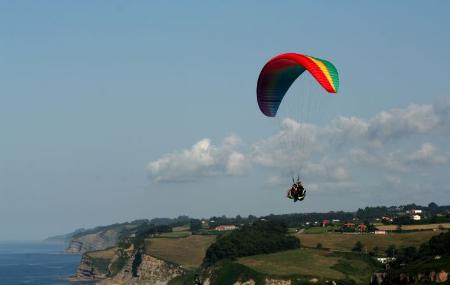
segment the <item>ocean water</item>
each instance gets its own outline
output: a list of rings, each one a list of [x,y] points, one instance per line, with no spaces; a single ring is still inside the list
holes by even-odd
[[[73,283],[63,279],[75,273],[81,257],[78,255],[72,255],[64,254],[64,245],[39,242],[0,242],[0,285],[16,285],[20,284],[35,285],[49,285],[90,284],[88,283]]]

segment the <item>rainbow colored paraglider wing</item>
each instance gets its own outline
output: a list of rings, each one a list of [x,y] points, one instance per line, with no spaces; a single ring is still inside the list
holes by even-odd
[[[305,55],[293,53],[285,53],[277,56],[268,61],[263,68],[259,76],[257,86],[257,99],[259,107],[263,114],[270,117],[274,117],[285,94],[294,81],[307,69],[325,90],[331,93],[337,93],[339,86],[339,79],[337,70],[333,64],[325,60]]]

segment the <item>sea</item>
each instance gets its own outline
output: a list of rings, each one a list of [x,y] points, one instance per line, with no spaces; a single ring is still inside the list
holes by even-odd
[[[0,241],[0,285],[17,285],[21,284],[34,285],[62,285],[91,284],[86,282],[80,283],[68,281],[64,279],[75,273],[81,257],[80,255],[70,255],[64,253],[64,245],[55,243],[20,241]]]

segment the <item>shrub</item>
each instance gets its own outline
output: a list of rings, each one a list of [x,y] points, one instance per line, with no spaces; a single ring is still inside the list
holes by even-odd
[[[352,249],[352,251],[357,252],[362,252],[363,248],[363,245],[361,241],[357,241]]]

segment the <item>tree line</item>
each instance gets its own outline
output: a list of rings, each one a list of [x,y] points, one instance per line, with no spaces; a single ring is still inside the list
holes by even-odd
[[[300,248],[300,241],[295,237],[287,235],[288,231],[288,226],[284,223],[279,221],[261,220],[251,224],[245,225],[240,229],[234,231],[221,237],[213,244],[208,248],[203,262],[208,265],[212,264],[224,259],[234,259],[238,257],[248,256],[260,254],[266,254],[286,250]]]

